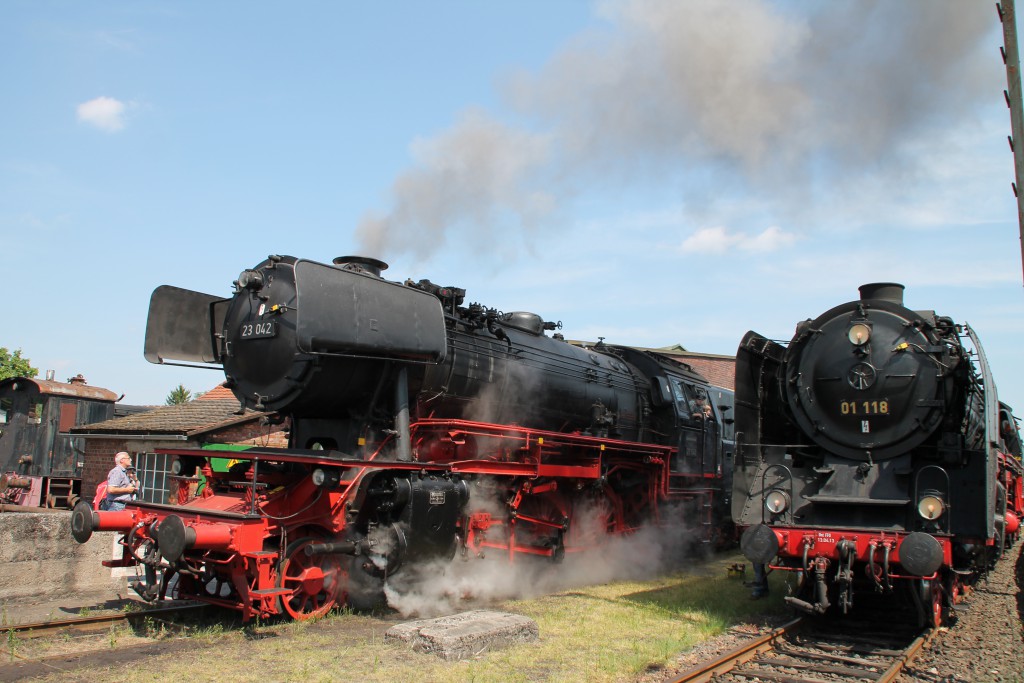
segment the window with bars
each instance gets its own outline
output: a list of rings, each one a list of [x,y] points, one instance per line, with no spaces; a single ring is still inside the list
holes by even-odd
[[[137,453],[135,459],[137,472],[142,488],[140,500],[153,503],[167,503],[169,493],[167,480],[170,473],[171,456],[167,454],[143,453]]]

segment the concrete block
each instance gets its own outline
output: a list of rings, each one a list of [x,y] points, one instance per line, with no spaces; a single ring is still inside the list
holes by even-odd
[[[517,614],[485,610],[475,610],[453,615],[403,623],[390,628],[385,634],[385,641],[409,643],[414,651],[438,656],[449,661],[464,659],[491,650],[496,650],[515,644],[535,641],[539,635],[539,628],[533,620]]]
[[[0,513],[0,600],[16,599],[34,596],[71,594],[69,593],[123,589],[126,579],[114,575],[111,569],[101,565],[101,561],[111,559],[118,534],[111,532],[96,533],[87,544],[78,544],[70,534],[70,511],[57,511],[44,513]]]

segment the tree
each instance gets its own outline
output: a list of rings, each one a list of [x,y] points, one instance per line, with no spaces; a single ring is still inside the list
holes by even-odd
[[[166,405],[180,405],[192,401],[192,392],[180,384],[170,392],[166,398]]]
[[[11,354],[6,347],[0,347],[0,380],[16,377],[23,377],[34,378],[38,373],[38,369],[31,367],[29,359],[21,357],[21,349],[17,349]]]

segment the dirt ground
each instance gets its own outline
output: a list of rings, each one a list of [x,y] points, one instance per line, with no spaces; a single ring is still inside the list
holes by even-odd
[[[950,683],[1024,681],[1024,565],[1023,544],[1018,544],[987,578],[979,584],[959,611],[957,623],[942,630],[929,650],[921,655],[901,678],[900,682]],[[214,628],[212,635],[183,639],[150,623],[149,629],[121,627],[119,631],[72,639],[68,638],[44,651],[28,641],[19,644],[12,655],[8,647],[0,660],[0,683],[57,675],[61,681],[90,681],[104,678],[110,667],[177,653],[215,657],[219,647],[241,645],[245,640],[282,639],[301,651],[302,632],[275,627],[243,628],[237,624],[225,626],[221,634]],[[745,640],[780,625],[778,616],[736,625],[728,633],[680,654],[672,667],[654,669],[636,679],[634,683],[667,682],[707,658],[733,648]],[[31,605],[4,605],[8,626],[16,616],[39,617],[17,621],[38,621],[85,612],[95,614],[134,608],[130,596],[94,595],[43,600]],[[327,620],[316,626],[329,634],[332,645],[340,650],[364,647],[391,626],[403,620],[397,614],[362,615],[357,619],[334,622]],[[230,620],[230,615],[220,614],[219,620]],[[206,623],[218,623],[215,615]]]
[[[931,648],[914,662],[899,682],[924,681],[935,683],[977,683],[981,682],[1024,681],[1024,547],[1024,543],[1018,543],[984,581],[980,582],[964,604],[957,609],[958,619],[955,625],[941,631]]]
[[[61,639],[38,645],[26,641],[18,649],[22,652],[12,657],[5,653],[0,664],[0,683],[28,680],[58,674],[60,680],[70,683],[87,683],[106,679],[102,672],[111,667],[130,664],[141,664],[149,659],[165,655],[183,654],[216,657],[219,649],[226,643],[236,643],[235,633],[230,632],[220,637],[179,638],[167,633],[152,634],[142,629],[131,630],[122,626],[117,632],[115,645],[109,632],[100,632],[95,635]],[[341,623],[323,622],[317,628],[329,635],[339,650],[362,646],[401,620],[397,615],[382,617],[367,617]],[[240,629],[246,641],[266,638],[288,638],[287,630]],[[231,618],[230,614],[220,612],[210,615],[210,619]],[[33,647],[44,648],[45,654],[39,658],[33,651]],[[302,646],[300,642],[296,642],[297,649]]]

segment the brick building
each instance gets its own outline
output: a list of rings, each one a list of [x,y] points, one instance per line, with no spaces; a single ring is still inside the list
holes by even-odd
[[[670,347],[646,349],[666,355],[689,365],[708,380],[712,385],[731,390],[735,390],[735,356],[690,352],[678,344]]]
[[[142,499],[153,502],[165,502],[170,457],[154,452],[162,448],[200,448],[209,444],[240,444],[273,447],[287,447],[286,425],[267,425],[264,414],[248,410],[239,415],[239,403],[226,388],[221,386],[185,404],[158,407],[151,410],[74,428],[71,432],[86,442],[84,460],[82,490],[84,498],[91,499],[98,484],[103,481],[114,464],[113,455],[122,450],[131,453],[143,486]]]

